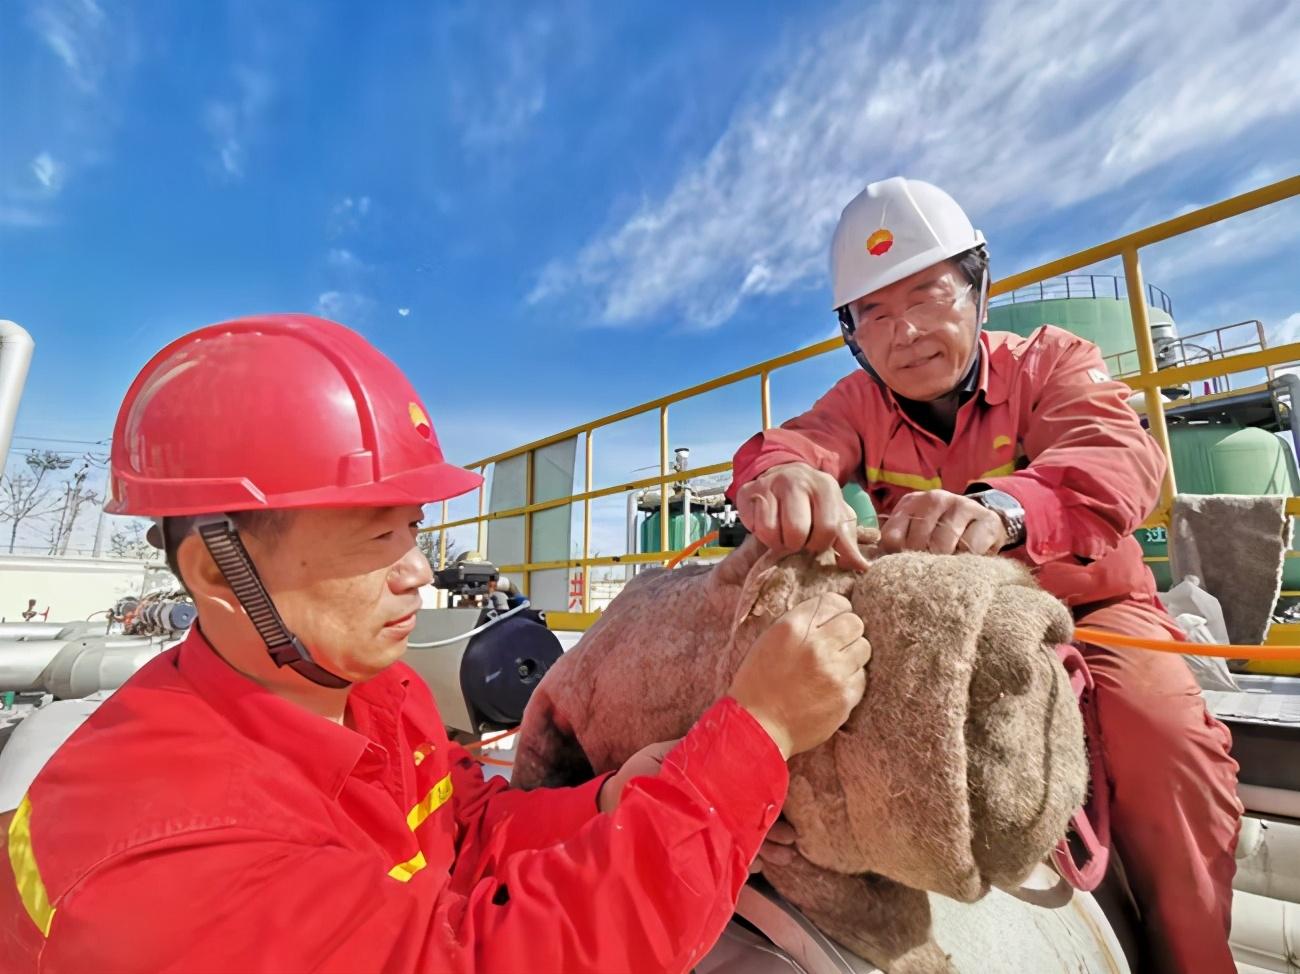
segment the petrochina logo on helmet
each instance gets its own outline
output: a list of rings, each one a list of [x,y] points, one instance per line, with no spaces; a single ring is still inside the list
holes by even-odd
[[[866,248],[869,254],[876,256],[881,256],[890,250],[894,242],[894,236],[890,230],[882,228],[872,233],[866,240]]]
[[[410,402],[408,406],[408,413],[413,426],[420,435],[426,439],[430,439],[432,434],[432,428],[431,423],[426,414],[420,405],[414,402]]]

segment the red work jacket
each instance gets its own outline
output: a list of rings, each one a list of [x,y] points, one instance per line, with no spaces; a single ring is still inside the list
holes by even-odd
[[[711,946],[728,922],[751,861],[785,797],[787,771],[776,747],[747,712],[726,698],[707,712],[654,776],[632,780],[613,814],[597,812],[598,781],[573,789],[507,790],[499,779],[485,783],[478,764],[446,737],[429,690],[401,663],[349,693],[350,730],[259,688],[228,666],[195,630],[181,646],[156,658],[104,703],[53,757],[32,785],[9,826],[7,877],[0,877],[0,967],[7,972],[386,972],[555,972],[682,971]]]
[[[789,462],[805,462],[836,477],[841,484],[856,480],[865,487],[878,513],[888,516],[902,497],[916,490],[942,489],[961,494],[974,484],[985,484],[1014,496],[1026,511],[1027,542],[1009,554],[1033,566],[1040,585],[1071,606],[1155,594],[1155,584],[1133,532],[1156,508],[1166,460],[1127,402],[1129,386],[1109,378],[1097,346],[1059,328],[1045,325],[1026,338],[1003,332],[984,332],[975,393],[960,407],[950,443],[909,419],[891,392],[860,369],[841,380],[806,413],[749,439],[736,454],[730,494],[768,469]]]

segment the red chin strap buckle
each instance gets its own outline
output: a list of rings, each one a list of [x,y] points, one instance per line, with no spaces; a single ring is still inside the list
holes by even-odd
[[[1073,888],[1086,892],[1094,891],[1104,879],[1108,867],[1111,841],[1109,810],[1110,792],[1092,695],[1094,683],[1086,663],[1075,645],[1063,644],[1057,647],[1058,657],[1066,670],[1083,715],[1089,764],[1090,794],[1084,806],[1073,815],[1070,821],[1070,829],[1082,849],[1082,859],[1077,859],[1069,837],[1063,838],[1051,854],[1052,862],[1063,879]]]

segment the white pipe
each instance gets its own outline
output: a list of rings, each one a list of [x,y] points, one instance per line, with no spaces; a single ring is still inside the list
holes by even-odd
[[[689,546],[692,540],[691,533],[691,519],[690,515],[691,495],[691,490],[688,484],[683,484],[682,489],[684,528],[684,535],[683,548]]]
[[[3,475],[12,440],[13,431],[35,344],[29,333],[15,322],[8,320],[0,320],[0,476]]]
[[[1241,963],[1284,974],[1300,974],[1300,906],[1246,892],[1237,892],[1233,898],[1232,911],[1232,928],[1230,938],[1234,959]]]
[[[132,636],[74,636],[70,638],[32,641],[12,640],[0,641],[0,691],[44,691],[64,699],[85,696],[98,690],[116,688],[153,656],[179,640]]]
[[[165,648],[178,642],[177,637],[166,640],[144,637],[97,637],[90,640],[80,640],[66,647],[53,659],[42,677],[44,689],[60,699],[81,698],[101,690],[116,689]]]
[[[1238,794],[1247,812],[1270,816],[1276,816],[1295,819],[1300,819],[1300,792],[1290,790],[1244,784],[1238,783]]]
[[[1237,872],[1233,884],[1236,890],[1300,904],[1300,826],[1289,822],[1265,821],[1246,816],[1243,820],[1237,856]]]
[[[8,622],[0,624],[0,645],[9,640],[39,641],[57,638],[66,627],[64,623],[36,622]]]
[[[526,601],[514,608],[491,618],[486,622],[467,632],[439,640],[428,642],[408,642],[406,647],[421,649],[439,648],[468,640],[530,606]]]

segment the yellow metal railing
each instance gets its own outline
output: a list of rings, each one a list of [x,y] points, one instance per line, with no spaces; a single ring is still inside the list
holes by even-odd
[[[781,369],[843,348],[840,339],[830,339],[620,411],[468,464],[482,473],[500,461],[524,455],[527,459],[525,504],[514,509],[486,512],[486,487],[479,488],[479,515],[448,521],[448,502],[442,502],[441,522],[423,530],[440,532],[439,559],[445,565],[447,530],[468,525],[478,525],[478,546],[485,549],[487,523],[495,519],[524,517],[525,562],[500,568],[519,577],[526,592],[530,573],[547,569],[582,568],[583,613],[590,613],[590,570],[596,566],[660,563],[670,560],[668,507],[671,487],[684,479],[726,472],[732,464],[720,463],[679,473],[669,466],[669,406],[757,377],[759,381],[759,418],[764,429],[772,426],[770,377]],[[991,296],[1005,294],[1115,258],[1122,259],[1140,371],[1122,381],[1143,392],[1150,431],[1168,458],[1171,454],[1161,389],[1300,361],[1300,342],[1228,355],[1209,361],[1188,363],[1161,370],[1157,368],[1139,254],[1141,249],[1213,224],[1300,195],[1300,179],[1297,175],[999,280],[991,288]],[[591,502],[599,498],[657,486],[660,492],[660,552],[590,557]],[[659,475],[597,488],[592,483],[594,432],[617,422],[657,411],[659,416]],[[584,490],[571,495],[540,502],[532,501],[532,456],[537,449],[582,435],[586,438]],[[532,514],[581,502],[583,508],[582,557],[542,562],[531,562]],[[1171,459],[1161,493],[1160,505],[1146,524],[1165,524],[1176,486]],[[1288,514],[1300,517],[1300,498],[1291,498],[1287,505]],[[703,549],[699,554],[706,557],[722,553],[720,549]]]

